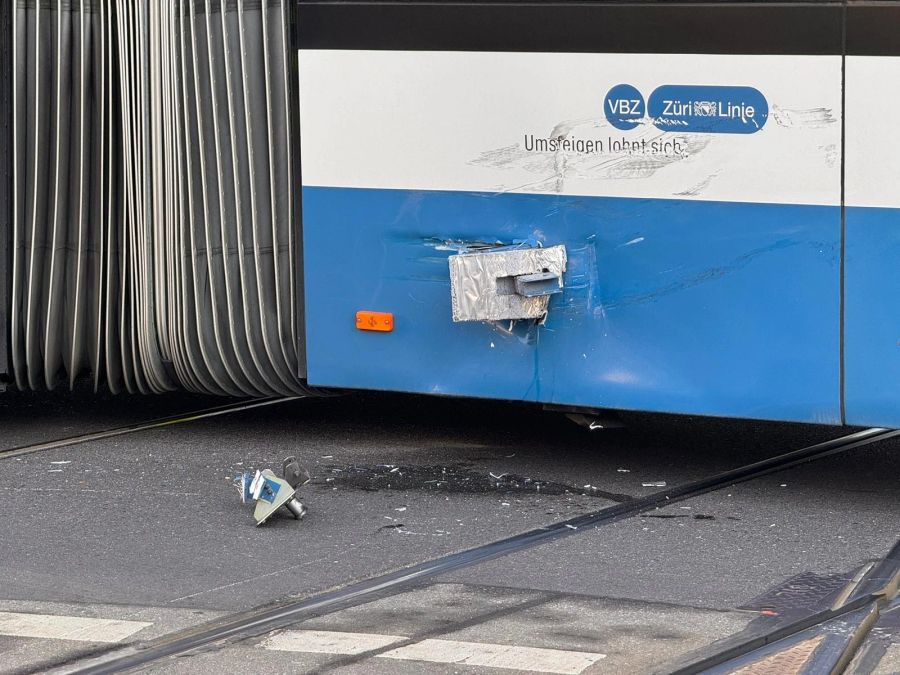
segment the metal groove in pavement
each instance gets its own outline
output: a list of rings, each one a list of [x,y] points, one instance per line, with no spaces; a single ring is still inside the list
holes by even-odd
[[[11,448],[7,450],[0,450],[0,460],[109,438],[209,418],[304,398],[303,396],[283,397],[271,398],[250,402],[242,401],[238,403],[223,405],[137,423],[50,441]]]
[[[767,658],[759,658],[760,669],[752,669],[752,663],[744,666],[743,662],[754,653],[815,628],[825,628],[828,623],[845,618],[854,628],[847,637],[847,644],[842,646],[830,659],[830,672],[842,672],[861,645],[864,639],[878,619],[882,610],[896,598],[900,589],[900,539],[876,565],[870,566],[843,604],[810,614],[797,620],[758,635],[712,649],[710,653],[671,671],[672,675],[692,675],[714,669],[718,672],[764,672],[763,663]],[[821,671],[821,666],[809,661],[810,670],[801,663],[797,673]],[[785,644],[782,648],[777,647],[773,654],[786,653],[795,648],[795,644]],[[732,668],[731,664],[738,664],[742,667]],[[859,611],[859,617],[851,616]]]

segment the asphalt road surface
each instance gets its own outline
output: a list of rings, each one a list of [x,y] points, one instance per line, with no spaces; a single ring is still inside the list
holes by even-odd
[[[554,413],[531,405],[376,394],[356,394],[326,399],[307,399],[0,460],[0,673],[37,672],[114,646],[136,644],[255,607],[314,594],[584,513],[682,483],[850,432],[840,428],[627,413],[623,429],[589,431]],[[663,672],[696,651],[742,630],[760,616],[761,600],[799,580],[846,579],[868,561],[882,557],[899,537],[900,440],[847,452],[719,491],[430,580],[418,586],[284,628],[147,666],[143,672],[392,673]],[[8,392],[0,395],[0,450],[223,404],[222,400],[186,396],[122,398]],[[301,523],[283,515],[258,528],[231,481],[243,470],[278,467],[293,454],[311,471],[312,480],[300,493],[310,512]],[[900,645],[892,641],[870,673],[900,672]]]

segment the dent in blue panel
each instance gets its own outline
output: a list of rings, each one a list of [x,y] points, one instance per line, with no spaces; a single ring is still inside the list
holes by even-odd
[[[849,207],[846,212],[845,289],[845,396],[847,424],[900,427],[900,209]]]
[[[305,187],[303,193],[309,379],[312,384],[525,400],[614,408],[838,423],[839,416],[839,261],[840,209],[832,207],[570,196]],[[447,260],[457,242],[507,243],[530,238],[567,247],[569,261],[563,293],[551,298],[549,318],[543,326],[452,323]],[[394,333],[371,334],[355,330],[354,315],[360,309],[394,312]]]

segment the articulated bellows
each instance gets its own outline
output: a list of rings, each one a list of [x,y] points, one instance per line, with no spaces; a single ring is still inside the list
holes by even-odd
[[[113,392],[161,392],[178,388],[228,395],[273,395],[305,392],[298,378],[296,260],[288,63],[288,1],[102,0],[56,2],[16,0],[13,19],[14,115],[13,134],[14,196],[10,341],[13,372],[18,388],[50,388],[90,372],[96,388],[105,382]]]

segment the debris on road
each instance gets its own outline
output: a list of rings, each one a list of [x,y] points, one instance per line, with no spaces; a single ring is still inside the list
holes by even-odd
[[[577,424],[592,431],[621,428],[625,426],[620,417],[615,413],[611,411],[587,411],[585,412],[574,412],[566,413],[565,417]]]
[[[629,501],[633,496],[607,491],[593,484],[586,488],[578,484],[542,480],[529,476],[506,472],[474,470],[466,462],[449,465],[344,465],[340,466],[324,465],[322,469],[333,474],[313,482],[320,487],[361,489],[367,491],[392,490],[400,492],[414,490],[454,493],[481,494],[495,492],[501,496],[526,494],[574,496],[578,495],[620,502]],[[392,472],[395,467],[400,470]]]
[[[296,498],[299,487],[310,480],[309,472],[300,466],[294,457],[289,457],[284,460],[282,467],[283,478],[279,478],[269,469],[259,470],[240,474],[235,481],[243,503],[257,502],[254,514],[258,527],[266,521],[283,506],[299,521],[308,513],[305,505]]]
[[[664,481],[652,481],[650,482],[643,482],[642,485],[644,487],[666,487],[667,483]]]
[[[282,466],[282,474],[285,480],[295,489],[310,481],[310,475],[308,470],[300,466],[296,459],[291,456],[284,460]]]

